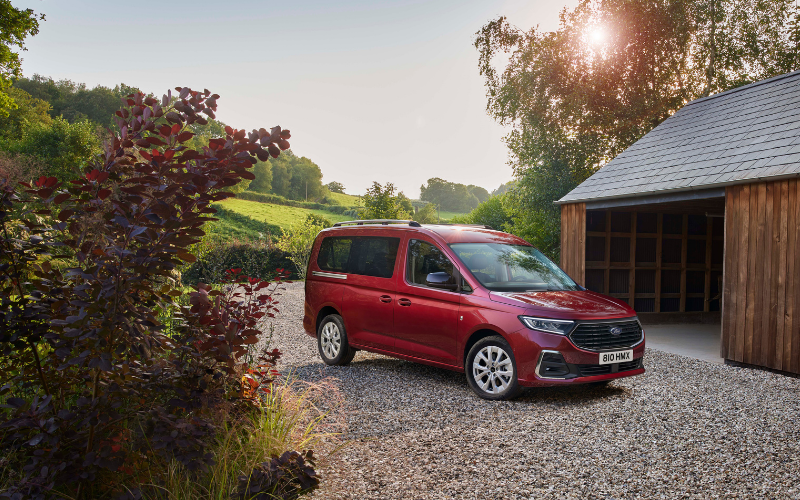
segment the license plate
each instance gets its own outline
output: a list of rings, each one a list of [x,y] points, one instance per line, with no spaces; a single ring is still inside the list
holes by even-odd
[[[602,365],[618,363],[624,362],[628,362],[633,360],[633,350],[626,350],[624,351],[620,351],[600,353],[599,356],[599,364]]]

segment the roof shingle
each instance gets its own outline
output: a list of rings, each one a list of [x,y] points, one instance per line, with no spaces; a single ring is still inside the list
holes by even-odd
[[[558,203],[565,203],[711,188],[733,183],[752,182],[768,178],[800,175],[800,70],[690,102],[607,164],[561,199]]]

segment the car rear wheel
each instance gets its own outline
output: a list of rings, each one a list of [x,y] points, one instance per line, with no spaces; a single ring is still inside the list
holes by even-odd
[[[509,344],[501,336],[492,336],[481,339],[470,349],[465,362],[465,368],[468,383],[474,392],[482,398],[492,400],[502,400],[511,399],[519,394],[520,388],[517,378],[516,366],[513,352]]]
[[[356,350],[350,347],[347,338],[346,332],[342,318],[339,315],[333,314],[325,317],[320,324],[317,334],[319,354],[324,362],[328,365],[336,365],[341,366],[349,364],[355,355]]]

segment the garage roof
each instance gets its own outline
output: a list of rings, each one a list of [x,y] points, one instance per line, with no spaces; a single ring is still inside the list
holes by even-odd
[[[690,102],[557,202],[566,203],[605,199],[634,197],[713,188],[730,184],[745,183],[800,175],[800,71],[758,82]]]

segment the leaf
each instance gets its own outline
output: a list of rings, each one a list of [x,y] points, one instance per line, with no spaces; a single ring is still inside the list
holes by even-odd
[[[177,136],[177,141],[182,143],[192,138],[195,135],[191,132],[186,131],[181,133]]]
[[[57,195],[53,200],[55,204],[60,204],[69,199],[71,195],[68,193],[64,193]]]
[[[180,251],[177,253],[178,257],[187,262],[192,263],[196,261],[197,260],[196,256],[188,252],[184,252]]]
[[[106,199],[111,193],[112,191],[108,189],[103,188],[105,189],[100,189],[97,194],[97,197],[101,199],[102,200]]]

